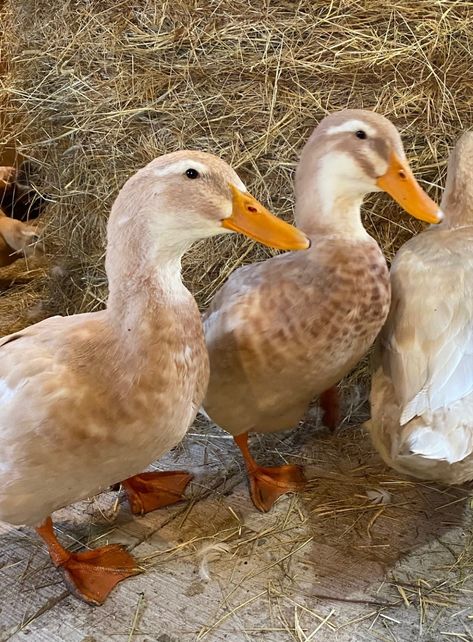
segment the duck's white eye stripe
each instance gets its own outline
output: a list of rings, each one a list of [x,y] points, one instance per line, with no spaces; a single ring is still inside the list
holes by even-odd
[[[169,165],[162,167],[155,168],[154,171],[155,176],[160,177],[176,174],[184,174],[187,170],[191,168],[197,170],[201,175],[207,171],[207,167],[200,162],[192,159],[182,159]]]
[[[354,133],[359,130],[362,130],[366,132],[369,137],[375,134],[375,132],[371,126],[365,122],[357,119],[353,119],[336,126],[330,127],[327,131],[328,134],[334,134],[346,132],[352,132]]]

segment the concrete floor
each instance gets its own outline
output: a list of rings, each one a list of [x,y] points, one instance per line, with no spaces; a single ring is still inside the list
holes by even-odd
[[[0,641],[135,642],[287,642],[380,640],[406,642],[414,640],[462,642],[473,640],[473,545],[469,488],[447,489],[404,479],[383,467],[360,428],[345,427],[335,436],[316,428],[314,420],[298,431],[253,440],[254,451],[267,462],[286,460],[303,463],[313,481],[303,497],[287,496],[269,514],[258,514],[250,502],[240,459],[227,435],[215,429],[194,427],[182,445],[160,463],[160,467],[189,468],[196,474],[186,502],[138,519],[131,515],[122,495],[109,493],[56,513],[56,526],[65,545],[78,548],[116,541],[128,545],[145,569],[143,574],[119,584],[103,607],[92,608],[70,596],[58,572],[51,565],[44,547],[32,530],[1,527]]]

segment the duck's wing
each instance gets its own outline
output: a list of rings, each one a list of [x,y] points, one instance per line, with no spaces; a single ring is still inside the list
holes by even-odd
[[[241,267],[234,271],[222,286],[215,294],[207,309],[202,316],[204,323],[210,324],[213,315],[227,306],[229,302],[233,302],[236,299],[240,299],[245,296],[249,292],[255,290],[262,279],[262,273],[265,267],[264,263],[254,264]]]
[[[413,239],[402,248],[394,261],[391,274],[392,284],[392,304],[390,313],[381,337],[383,370],[392,381],[398,402],[402,410],[400,422],[403,426],[416,416],[427,416],[440,409],[444,409],[473,392],[473,251],[473,233],[469,233],[449,244],[449,236],[442,236],[448,232],[428,232]]]
[[[64,385],[64,373],[70,371],[67,362],[63,362],[67,347],[67,340],[76,332],[86,333],[89,325],[86,321],[93,316],[90,312],[85,314],[62,317],[58,316],[51,317],[30,326],[22,330],[0,338],[0,387],[7,385],[13,387],[33,385],[33,380],[37,381],[48,376],[56,376]]]
[[[247,339],[252,343],[254,337],[270,341],[276,337],[278,330],[286,330],[291,323],[298,326],[300,332],[309,324],[316,326],[318,319],[322,323],[322,318],[331,290],[329,279],[324,278],[324,268],[315,264],[309,268],[305,257],[295,252],[289,252],[255,264],[247,265],[236,270],[232,274],[217,292],[203,316],[204,331],[208,348],[219,345],[219,352],[235,353],[235,340],[241,348],[243,344],[248,348]],[[278,349],[284,350],[287,342],[280,338],[278,342]],[[316,305],[314,293],[319,296],[321,305]],[[309,310],[307,301],[312,301]],[[288,343],[287,350],[293,349]]]
[[[24,329],[2,337],[0,339],[0,355],[4,354],[4,347],[11,343],[20,339],[29,338],[33,337],[41,333],[41,332],[45,326],[53,328],[57,327],[58,323],[61,323],[62,317],[58,315],[56,316],[50,317],[33,325],[29,326]]]

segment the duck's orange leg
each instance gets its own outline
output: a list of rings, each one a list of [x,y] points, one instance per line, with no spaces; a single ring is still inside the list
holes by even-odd
[[[275,467],[263,467],[258,465],[250,453],[248,446],[248,433],[244,433],[233,438],[238,446],[245,460],[249,481],[251,498],[256,508],[262,512],[268,512],[279,497],[289,492],[297,492],[303,490],[306,482],[302,467],[295,465],[286,465]]]
[[[139,573],[138,565],[134,558],[120,545],[110,545],[88,551],[76,553],[70,552],[61,545],[57,539],[54,532],[51,518],[49,516],[42,525],[35,529],[46,543],[52,561],[55,566],[63,571],[66,584],[70,590],[75,596],[89,604],[97,606],[103,604],[105,600],[116,584],[122,580]]]
[[[337,386],[333,386],[333,387],[325,391],[320,395],[319,404],[323,411],[323,415],[322,420],[325,426],[326,426],[334,433],[340,422],[340,403],[339,394]]]
[[[187,472],[175,471],[160,471],[158,472],[146,472],[129,478],[123,481],[122,485],[127,495],[131,510],[134,514],[141,515],[178,502],[184,499],[184,492],[186,487],[191,480],[193,476]]]

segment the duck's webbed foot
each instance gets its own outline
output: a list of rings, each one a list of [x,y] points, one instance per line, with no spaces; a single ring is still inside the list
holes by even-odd
[[[62,570],[66,584],[71,592],[78,598],[91,605],[97,606],[103,604],[109,594],[117,583],[140,572],[136,561],[122,545],[110,545],[84,552],[73,553],[62,547],[54,533],[51,518],[47,518],[43,525],[36,529],[47,545],[51,559],[55,566]]]
[[[268,512],[279,497],[287,493],[294,492],[299,492],[304,489],[306,482],[302,467],[295,465],[287,465],[271,467],[267,467],[259,466],[254,459],[251,454],[248,447],[248,433],[244,433],[233,438],[244,456],[249,480],[251,498],[256,508],[262,512]]]
[[[248,471],[251,497],[256,508],[262,512],[268,512],[279,497],[287,493],[301,492],[304,488],[306,483],[302,467],[295,465],[285,465],[277,467],[266,467],[258,466],[253,469]]]
[[[193,476],[187,472],[177,471],[161,471],[157,472],[146,472],[129,478],[123,481],[122,485],[127,495],[131,510],[135,515],[142,515],[155,510],[178,502],[186,498],[183,494],[188,484],[191,480]]]

